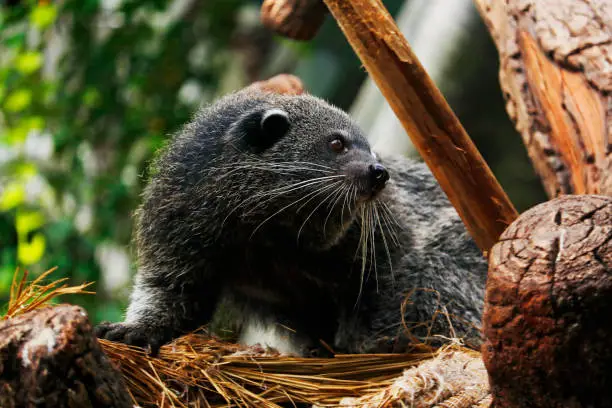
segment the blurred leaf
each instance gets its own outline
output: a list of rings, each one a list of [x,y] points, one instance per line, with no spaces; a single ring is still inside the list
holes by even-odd
[[[45,121],[43,117],[39,116],[30,116],[21,120],[22,123],[24,127],[25,127],[29,130],[35,129],[39,130],[44,128],[45,124]]]
[[[25,141],[27,137],[29,132],[34,129],[40,130],[44,128],[45,122],[43,118],[39,116],[31,116],[22,119],[14,127],[9,129],[6,137],[8,144],[12,144],[10,145],[21,143]]]
[[[32,99],[32,91],[28,89],[20,89],[10,93],[6,100],[4,104],[6,110],[10,112],[18,112],[22,111],[28,107],[31,103]]]
[[[93,107],[99,104],[101,100],[101,96],[99,91],[97,89],[93,88],[89,88],[84,92],[83,96],[83,100],[84,104],[90,107]]]
[[[48,237],[51,241],[59,243],[64,242],[68,238],[72,231],[72,224],[69,220],[65,219],[53,223],[49,225],[46,231]]]
[[[22,126],[18,126],[11,129],[9,129],[5,138],[6,141],[9,145],[13,145],[21,143],[25,141],[27,137],[29,130],[27,127]]]
[[[18,247],[18,260],[21,264],[26,265],[31,265],[35,264],[40,261],[44,253],[46,244],[44,236],[40,233],[34,235],[30,243],[21,242]]]
[[[0,296],[4,297],[8,294],[15,270],[15,267],[12,265],[0,265]]]
[[[38,173],[37,168],[33,163],[27,162],[22,162],[15,166],[14,172],[16,176],[21,176],[21,179],[24,180],[28,178],[37,174]]]
[[[13,181],[7,185],[5,189],[0,193],[0,211],[7,211],[14,208],[19,205],[23,203],[25,199],[25,188],[22,182]]]
[[[19,237],[24,238],[31,232],[41,227],[45,223],[42,213],[35,211],[21,210],[17,212],[15,219],[15,224],[17,232]]]
[[[7,37],[3,40],[4,45],[8,46],[10,48],[17,48],[22,46],[25,42],[25,33],[21,32]]]
[[[24,74],[30,74],[36,71],[41,67],[43,59],[41,53],[32,51],[30,51],[25,53],[18,56],[15,62],[15,66],[17,70]]]
[[[19,241],[17,254],[19,263],[25,265],[31,265],[37,263],[43,256],[45,249],[45,239],[42,233],[37,233],[32,236],[28,243],[28,238],[32,232],[43,226],[45,221],[43,216],[40,212],[32,211],[18,211],[15,220],[18,237]]]
[[[34,8],[30,15],[31,22],[40,29],[43,29],[53,23],[57,15],[57,9],[55,5],[51,4],[40,4]]]

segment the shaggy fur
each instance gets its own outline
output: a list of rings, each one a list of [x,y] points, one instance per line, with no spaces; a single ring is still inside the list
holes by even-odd
[[[433,334],[465,336],[477,340],[484,293],[486,262],[425,164],[398,157],[377,158],[362,132],[344,112],[311,95],[289,96],[244,90],[225,97],[200,111],[170,143],[153,164],[152,175],[137,214],[136,243],[139,269],[124,323],[104,323],[97,327],[98,336],[154,349],[186,332],[207,324],[214,332],[247,343],[262,342],[285,351],[306,355],[322,351],[321,340],[338,352],[359,353],[397,351],[416,338],[431,338]],[[383,164],[391,176],[387,183],[372,179],[372,165]],[[402,317],[409,327],[412,322],[427,323],[431,331],[423,325],[412,327],[410,336],[403,330]],[[333,139],[341,139],[347,149],[337,152],[329,146]]]

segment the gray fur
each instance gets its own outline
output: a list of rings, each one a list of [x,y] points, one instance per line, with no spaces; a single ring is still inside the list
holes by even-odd
[[[311,95],[287,96],[244,90],[225,97],[203,109],[176,135],[152,166],[153,172],[137,214],[135,238],[139,269],[124,323],[105,323],[97,327],[98,336],[134,344],[152,346],[153,350],[173,338],[206,324],[219,335],[232,331],[232,338],[252,342],[258,327],[276,327],[269,332],[285,331],[292,344],[284,347],[305,354],[320,350],[320,339],[340,352],[384,352],[401,350],[412,338],[402,331],[400,306],[411,289],[432,289],[438,292],[415,291],[403,317],[406,322],[434,322],[432,333],[422,326],[410,330],[419,340],[436,333],[446,336],[454,334],[478,341],[480,320],[487,264],[425,164],[399,157],[375,157],[363,133],[344,112]],[[291,126],[281,136],[257,133],[262,116],[271,109],[286,111]],[[373,231],[375,246],[364,253],[361,249],[362,227],[361,208],[372,208],[375,202],[380,220]],[[375,195],[366,175],[369,164],[383,163],[391,175],[383,190]],[[341,155],[329,151],[328,140],[334,132],[343,134],[350,142],[349,150]],[[284,186],[287,191],[264,202],[259,196]],[[339,193],[350,186],[360,193],[360,201]],[[339,176],[314,185],[304,182],[318,176]],[[398,243],[390,236],[391,217]],[[448,317],[436,314],[445,304]],[[303,182],[301,188],[288,189],[289,184]],[[384,202],[389,214],[382,216]]]

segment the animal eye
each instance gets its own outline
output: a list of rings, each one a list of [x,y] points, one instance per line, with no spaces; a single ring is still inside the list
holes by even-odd
[[[338,138],[335,138],[329,142],[329,146],[331,150],[337,153],[342,153],[345,149],[345,144],[342,139]]]

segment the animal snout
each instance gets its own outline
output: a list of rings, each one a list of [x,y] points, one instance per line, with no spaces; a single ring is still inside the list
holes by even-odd
[[[371,185],[373,190],[377,191],[381,190],[389,179],[389,174],[385,167],[379,163],[369,165],[369,173]]]

